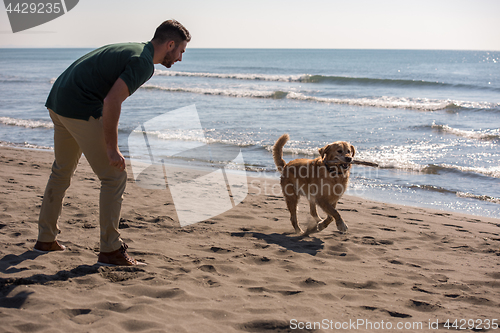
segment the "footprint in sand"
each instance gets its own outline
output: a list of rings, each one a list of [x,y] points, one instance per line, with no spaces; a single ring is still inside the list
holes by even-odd
[[[354,289],[377,289],[379,288],[377,282],[373,281],[368,281],[364,283],[353,282],[349,281],[339,281],[338,284],[342,287]]]
[[[362,239],[362,244],[371,245],[391,245],[395,243],[391,240],[386,240],[380,239],[382,240],[376,240],[374,237],[370,236],[363,236]]]
[[[326,285],[326,283],[322,281],[316,280],[310,277],[302,281],[298,284],[303,287],[313,288],[317,287],[321,287]]]
[[[140,268],[134,267],[103,267],[105,266],[99,268],[99,274],[103,277],[111,282],[121,282],[142,277],[144,276],[145,270]]]
[[[373,311],[377,311],[384,312],[388,313],[391,317],[400,318],[408,318],[412,317],[411,315],[403,313],[392,311],[387,310],[385,309],[381,309],[376,307],[366,306],[361,306],[361,308],[366,310]]]
[[[284,288],[285,289],[277,288],[274,289],[262,287],[251,287],[246,289],[248,290],[248,291],[256,293],[269,293],[280,294],[284,296],[289,296],[298,294],[303,292],[301,291],[303,290],[292,290]]]
[[[395,215],[390,215],[378,213],[372,213],[372,215],[379,216],[381,216],[395,219],[400,217],[397,216]]]
[[[220,247],[212,246],[209,251],[210,252],[212,252],[220,254],[228,253],[232,252],[231,250],[222,248]]]
[[[413,291],[422,292],[422,293],[431,294],[435,294],[435,293],[424,289],[419,287],[420,286],[414,285],[412,288]]]
[[[433,304],[423,301],[418,300],[410,299],[407,304],[407,307],[416,310],[420,312],[433,312],[441,308],[442,307],[436,304]]]
[[[276,320],[256,320],[258,321],[253,321],[242,324],[240,327],[241,330],[249,332],[290,332],[290,326],[289,322]]]

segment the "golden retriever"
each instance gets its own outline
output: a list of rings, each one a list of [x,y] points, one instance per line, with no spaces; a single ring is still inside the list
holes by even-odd
[[[283,158],[283,147],[289,139],[289,135],[284,133],[276,142],[273,148],[273,155],[274,161],[281,175],[281,188],[289,211],[291,215],[290,219],[296,233],[306,236],[324,229],[335,219],[338,230],[345,233],[348,228],[336,208],[336,204],[346,190],[350,173],[351,163],[355,154],[355,147],[348,143],[343,141],[334,142],[319,149],[320,157],[313,159],[296,159],[286,163]],[[303,231],[298,224],[297,213],[297,204],[301,196],[305,196],[310,204],[310,213],[316,222]],[[320,207],[328,216],[322,220],[318,215],[316,206]]]

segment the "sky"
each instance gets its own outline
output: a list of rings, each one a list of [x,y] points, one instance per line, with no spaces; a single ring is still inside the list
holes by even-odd
[[[80,0],[78,4],[64,15],[54,20],[22,32],[12,33],[5,7],[0,2],[0,47],[98,47],[109,43],[149,41],[158,25],[165,20],[173,18],[182,23],[193,35],[188,47],[199,48],[306,48],[329,49],[409,49],[500,50],[500,0],[299,0],[254,0],[250,1],[220,0],[183,0],[179,1],[161,0]]]

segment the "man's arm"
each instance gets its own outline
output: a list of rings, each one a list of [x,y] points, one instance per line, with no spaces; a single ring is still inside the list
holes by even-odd
[[[125,160],[118,147],[118,124],[121,111],[121,106],[123,102],[129,95],[129,90],[125,82],[120,78],[118,78],[105,98],[103,108],[103,123],[104,135],[107,151],[107,153],[110,165],[118,168],[122,171],[125,170]]]

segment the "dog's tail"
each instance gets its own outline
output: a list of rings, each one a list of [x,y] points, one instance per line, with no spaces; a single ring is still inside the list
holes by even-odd
[[[289,139],[289,135],[287,134],[283,134],[276,142],[274,146],[273,147],[273,158],[279,172],[282,173],[283,169],[286,164],[286,163],[283,158],[283,147]]]

